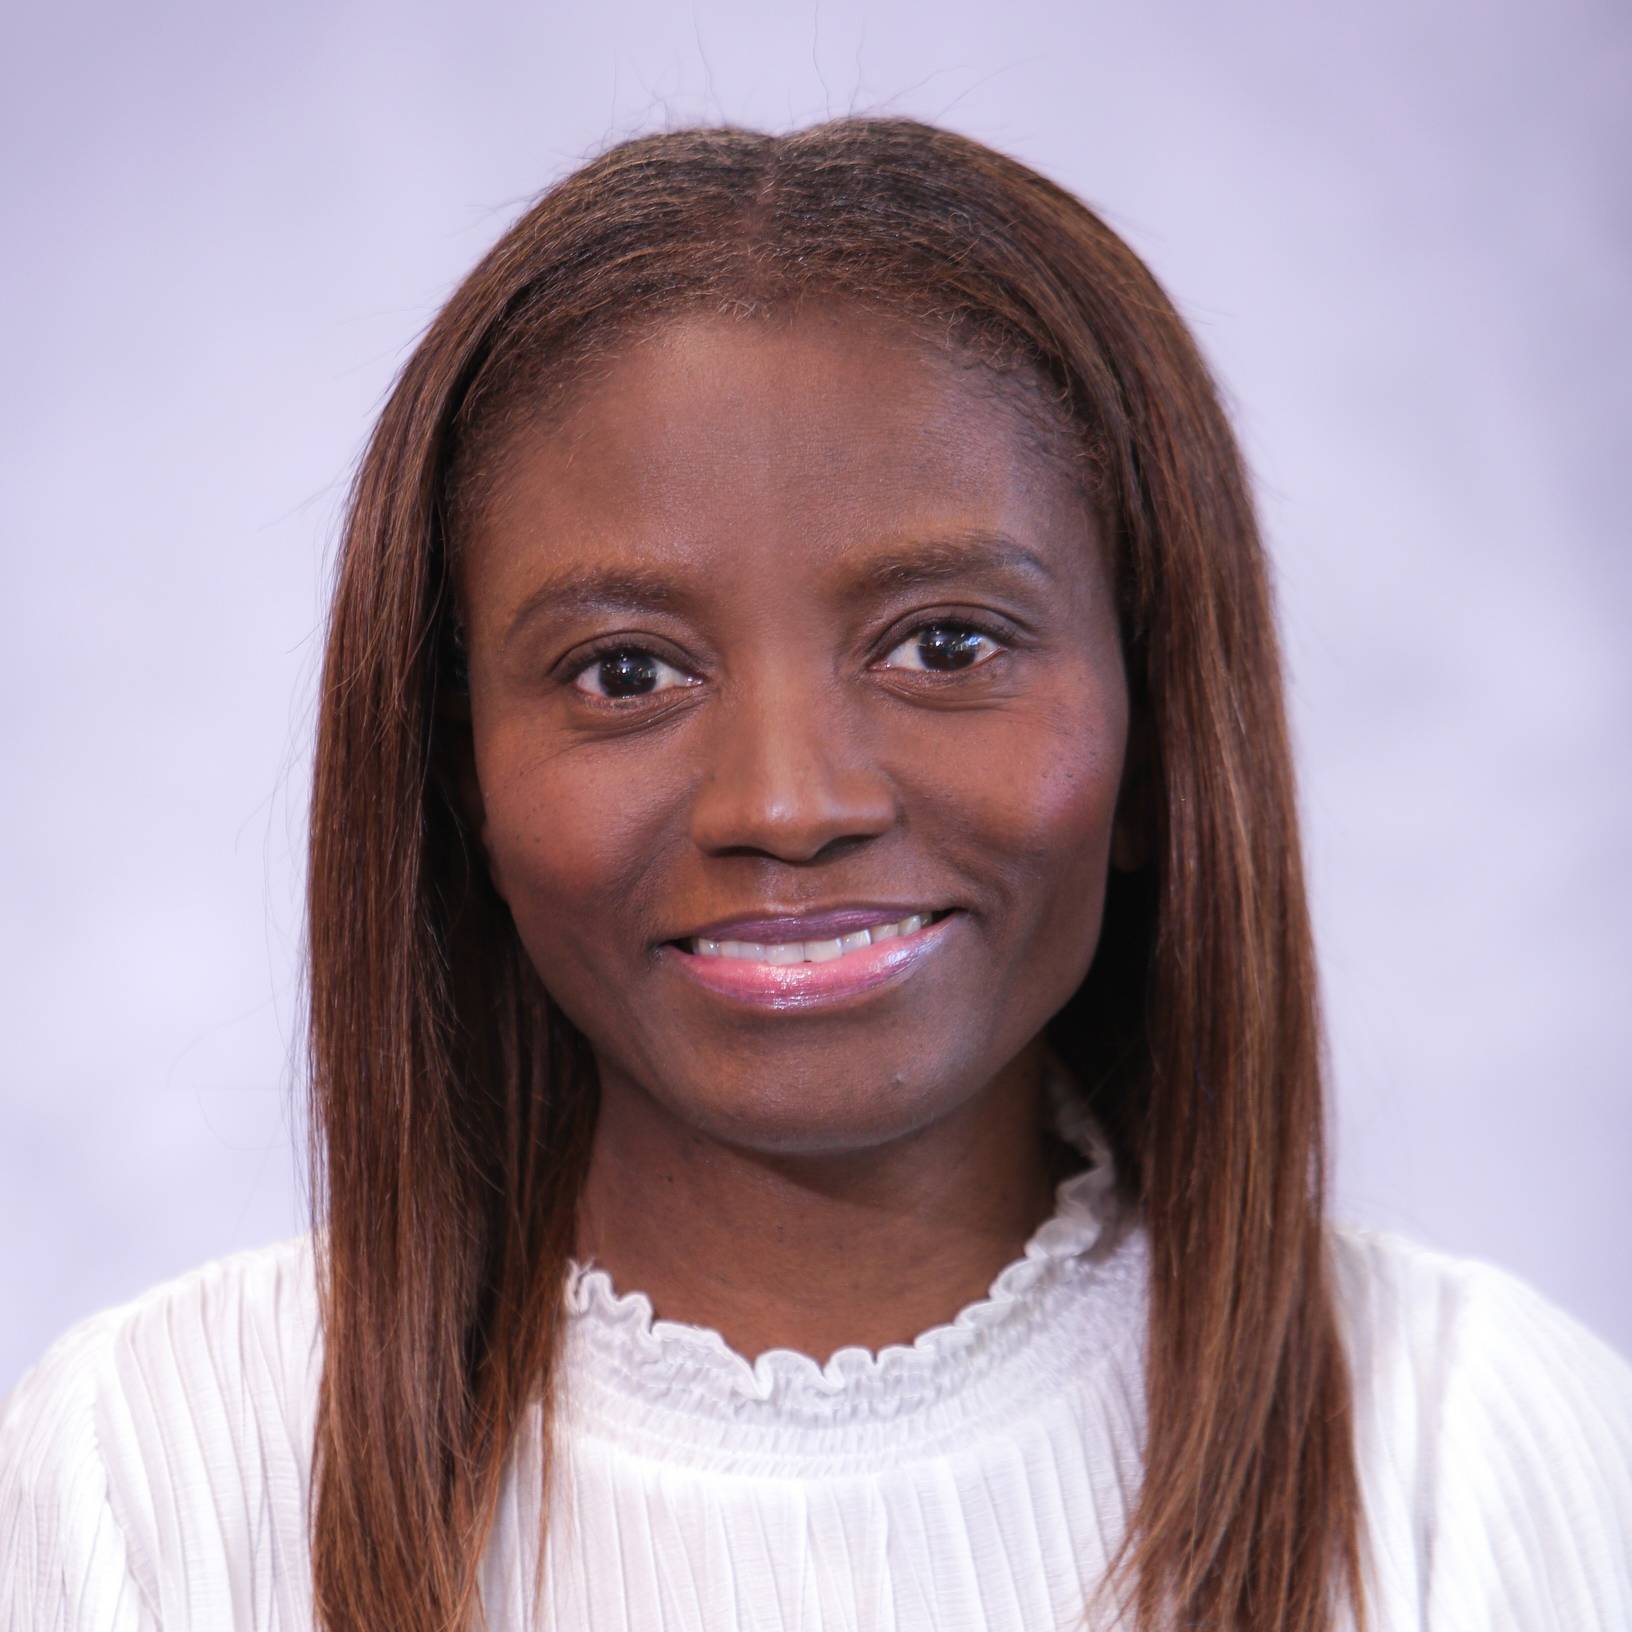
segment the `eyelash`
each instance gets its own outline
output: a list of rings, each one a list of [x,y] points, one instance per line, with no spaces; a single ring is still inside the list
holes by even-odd
[[[926,617],[911,626],[887,649],[892,652],[930,629],[944,629],[959,633],[979,635],[992,642],[998,650],[963,668],[943,671],[894,669],[923,678],[933,684],[951,682],[987,666],[1013,646],[1013,635],[994,624],[968,615]],[[594,706],[622,709],[645,704],[668,691],[681,691],[690,687],[669,687],[663,692],[619,698],[603,697],[575,685],[579,678],[608,657],[626,652],[655,658],[666,666],[684,672],[679,664],[671,662],[649,647],[625,638],[609,637],[592,647],[561,674],[562,683]]]

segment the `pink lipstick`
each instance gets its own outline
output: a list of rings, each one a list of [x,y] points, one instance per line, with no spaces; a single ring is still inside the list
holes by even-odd
[[[841,1001],[902,979],[941,947],[960,915],[950,910],[856,907],[814,914],[721,920],[707,930],[664,945],[659,952],[684,976],[720,996],[775,1008],[804,1007]]]

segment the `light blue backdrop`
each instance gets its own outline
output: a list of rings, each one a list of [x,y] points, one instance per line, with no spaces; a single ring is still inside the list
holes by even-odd
[[[1628,1051],[1632,890],[1625,428],[1631,418],[1625,170],[1632,43],[1626,13],[1570,4],[1314,7],[820,0],[820,4],[114,6],[104,3],[14,18],[0,104],[12,220],[3,265],[6,620],[3,843],[4,1125],[0,1149],[0,1390],[70,1321],[217,1254],[302,1227],[293,1124],[303,821],[319,623],[343,481],[394,370],[440,300],[531,195],[611,138],[696,119],[785,127],[844,110],[904,112],[953,125],[1038,166],[1095,204],[1150,262],[1196,328],[1233,399],[1277,562],[1336,1086],[1337,1213],[1505,1265],[1631,1351]]]

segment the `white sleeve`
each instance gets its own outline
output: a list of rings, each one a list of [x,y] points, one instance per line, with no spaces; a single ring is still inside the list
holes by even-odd
[[[1444,1327],[1443,1379],[1426,1521],[1426,1626],[1429,1632],[1503,1628],[1518,1632],[1628,1632],[1632,1627],[1632,1366],[1601,1339],[1518,1277],[1493,1266],[1469,1261],[1455,1318]]]
[[[69,1330],[51,1346],[0,1406],[0,1626],[11,1632],[160,1632],[159,1624],[133,1576],[126,1541],[110,1504],[108,1482],[96,1432],[96,1394],[111,1336],[109,1321],[94,1317]]]

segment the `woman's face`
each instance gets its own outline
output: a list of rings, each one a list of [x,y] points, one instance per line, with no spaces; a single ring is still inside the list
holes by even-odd
[[[954,364],[877,320],[831,306],[777,327],[711,316],[673,320],[580,392],[567,425],[520,441],[464,542],[459,585],[469,640],[473,755],[464,794],[495,880],[542,982],[595,1048],[605,1092],[644,1092],[697,1133],[770,1153],[840,1153],[916,1132],[971,1101],[1033,1038],[1085,977],[1098,935],[1128,730],[1128,703],[1105,551],[1073,482],[1034,448],[1017,413]]]

